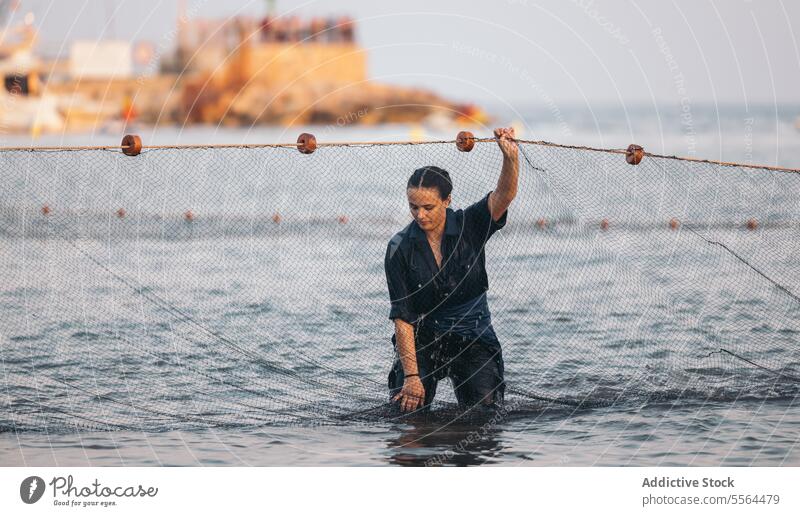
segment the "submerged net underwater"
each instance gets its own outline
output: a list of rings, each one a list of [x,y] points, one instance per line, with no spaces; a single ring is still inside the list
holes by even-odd
[[[274,425],[363,424],[409,419],[389,403],[386,378],[394,356],[384,260],[388,240],[411,221],[405,196],[406,181],[415,168],[433,164],[449,171],[454,182],[453,209],[464,208],[495,188],[503,157],[493,141],[477,141],[472,152],[460,152],[452,142],[322,145],[310,155],[289,146],[151,147],[132,157],[112,148],[0,150],[0,376],[0,429],[11,431],[141,430],[148,431],[211,427],[242,428]],[[520,141],[520,186],[505,227],[488,242],[489,304],[505,362],[507,418],[558,406],[573,410],[659,400],[793,399],[800,385],[800,220],[800,175],[795,171],[691,161],[647,154],[638,165],[627,164],[624,152]],[[457,417],[451,385],[439,386],[432,417]]]

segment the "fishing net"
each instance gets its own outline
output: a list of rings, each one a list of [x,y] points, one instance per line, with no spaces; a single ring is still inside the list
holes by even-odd
[[[405,194],[406,181],[414,168],[436,164],[452,173],[454,209],[466,207],[495,188],[503,159],[496,143],[478,140],[471,152],[460,152],[452,142],[322,145],[310,155],[288,146],[146,148],[137,156],[124,155],[119,148],[0,150],[0,379],[0,428],[19,431],[133,430],[156,431],[179,428],[371,423],[408,419],[390,404],[385,380],[394,357],[384,257],[389,239],[411,221]],[[683,160],[647,154],[638,165],[627,164],[624,151],[557,146],[543,142],[520,142],[520,183],[505,226],[486,247],[490,308],[505,360],[507,415],[558,406],[574,409],[661,400],[795,397],[800,376],[799,174],[793,171]],[[451,385],[441,384],[431,413],[445,413],[455,405]]]

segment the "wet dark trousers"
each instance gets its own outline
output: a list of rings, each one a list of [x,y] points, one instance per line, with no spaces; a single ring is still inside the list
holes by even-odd
[[[484,333],[475,339],[446,333],[442,334],[429,330],[415,328],[415,343],[418,369],[425,391],[425,408],[431,404],[435,396],[438,381],[449,377],[454,387],[455,395],[461,409],[484,408],[498,409],[502,407],[505,389],[503,361],[501,347],[492,327],[490,325]],[[395,361],[389,373],[388,382],[391,397],[397,394],[403,386],[404,376],[402,365],[396,353]],[[392,342],[397,350],[396,338],[393,334]]]

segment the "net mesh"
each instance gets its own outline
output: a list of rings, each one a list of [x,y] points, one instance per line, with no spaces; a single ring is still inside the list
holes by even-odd
[[[415,168],[432,164],[450,171],[454,183],[453,208],[464,208],[495,188],[503,157],[494,142],[477,142],[472,152],[459,152],[453,143],[359,144],[323,146],[308,156],[288,147],[244,147],[148,148],[135,158],[110,149],[0,150],[0,290],[1,426],[4,430],[66,432],[77,429],[158,431],[177,428],[364,423],[407,418],[389,403],[386,378],[394,356],[383,258],[389,238],[410,222],[404,184]],[[800,380],[798,230],[800,175],[794,172],[696,162],[647,155],[638,166],[628,165],[620,153],[520,142],[520,183],[505,226],[486,246],[490,308],[505,359],[507,415],[558,407],[581,408],[661,400],[795,397]],[[442,415],[455,408],[451,387],[439,387],[433,413]]]

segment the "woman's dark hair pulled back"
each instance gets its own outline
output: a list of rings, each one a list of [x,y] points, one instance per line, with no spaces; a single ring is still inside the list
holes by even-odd
[[[452,182],[449,173],[445,170],[439,167],[433,166],[425,166],[415,170],[408,181],[407,188],[437,188],[441,199],[444,200],[449,196],[452,191]]]

